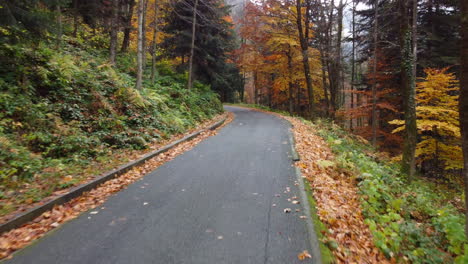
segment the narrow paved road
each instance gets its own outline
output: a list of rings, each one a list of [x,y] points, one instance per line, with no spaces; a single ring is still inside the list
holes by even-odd
[[[15,255],[8,263],[61,264],[86,263],[120,263],[124,264],[139,263],[214,263],[305,263],[297,260],[297,254],[310,247],[305,220],[299,217],[302,213],[301,204],[295,205],[286,199],[299,195],[290,154],[288,135],[289,123],[274,116],[241,108],[225,107],[236,114],[235,120],[220,131],[218,135],[208,138],[193,149],[167,163],[109,199],[104,205],[104,209],[93,215],[86,213],[64,225]],[[287,214],[282,211],[286,208],[291,208],[292,212]]]

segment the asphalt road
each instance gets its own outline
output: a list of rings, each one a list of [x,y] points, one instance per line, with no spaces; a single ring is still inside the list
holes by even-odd
[[[65,224],[30,246],[18,252],[8,263],[60,264],[87,263],[217,263],[306,263],[297,259],[297,253],[310,248],[305,220],[300,218],[303,212],[301,204],[293,204],[287,199],[295,196],[299,197],[298,188],[295,184],[296,177],[292,165],[288,135],[289,123],[274,116],[241,108],[225,107],[236,114],[234,121],[220,130],[219,134],[203,141],[193,149],[170,161],[107,200],[98,214],[83,213],[80,217]],[[291,208],[292,213],[284,213],[284,208]]]

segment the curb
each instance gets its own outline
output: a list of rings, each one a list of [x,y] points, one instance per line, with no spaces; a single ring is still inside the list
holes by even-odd
[[[301,199],[301,203],[303,204],[303,211],[306,217],[306,221],[311,249],[312,263],[322,264],[322,257],[321,253],[320,246],[312,219],[311,215],[310,206],[305,190],[304,181],[300,170],[298,167],[294,166],[296,177],[299,184],[299,191]],[[289,139],[291,147],[292,155],[292,159],[294,162],[300,160],[299,156],[295,148],[295,142],[290,129],[289,132]]]
[[[292,131],[290,131],[289,135],[289,139],[291,147],[291,153],[293,162],[300,161],[300,157],[298,153],[295,148],[295,140],[293,136],[292,135]]]
[[[209,127],[190,134],[159,149],[149,153],[138,159],[111,171],[105,173],[101,176],[91,181],[78,186],[72,189],[67,193],[59,196],[43,204],[33,208],[17,216],[3,224],[0,225],[0,234],[22,226],[24,224],[35,219],[43,213],[53,208],[54,206],[63,204],[73,199],[105,182],[123,174],[131,169],[160,154],[166,152],[179,144],[195,138],[203,132],[216,129],[224,123],[227,119],[226,117]]]

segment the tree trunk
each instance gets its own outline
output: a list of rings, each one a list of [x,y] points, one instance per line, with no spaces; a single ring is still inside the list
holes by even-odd
[[[192,28],[192,35],[190,52],[189,67],[189,72],[187,88],[190,89],[192,88],[193,82],[192,84],[193,72],[193,64],[194,50],[195,44],[196,28],[197,14],[198,0],[195,0],[194,8],[193,9]]]
[[[356,0],[353,0],[352,19],[352,48],[351,69],[351,80],[350,91],[351,89],[350,98],[350,109],[353,110],[354,106],[354,96],[355,74],[355,38],[356,40],[355,24]],[[353,128],[353,118],[354,117],[350,116],[350,129],[352,132]]]
[[[400,38],[402,54],[402,63],[401,67],[402,81],[402,85],[404,97],[405,128],[403,149],[402,168],[402,172],[407,173],[411,180],[415,172],[415,152],[417,140],[416,114],[415,101],[415,82],[416,78],[415,74],[416,60],[416,33],[417,11],[417,0],[413,0],[412,14],[412,25],[408,15],[409,6],[406,0],[400,0],[400,12],[402,16],[401,21],[402,25],[401,26]]]
[[[299,35],[300,44],[301,48],[302,61],[304,69],[304,73],[307,87],[309,103],[309,116],[311,119],[315,117],[314,99],[314,95],[311,76],[310,72],[309,57],[308,51],[309,41],[309,31],[308,27],[309,23],[309,17],[310,3],[306,0],[307,7],[306,11],[305,20],[305,29],[303,29],[302,12],[301,4],[301,0],[296,0],[297,20],[296,22]]]
[[[57,35],[57,48],[60,49],[62,40],[63,28],[61,7],[59,2],[58,1],[56,6],[57,18],[57,22],[58,26]]]
[[[468,207],[468,137],[468,0],[460,0],[461,20],[460,32],[461,38],[461,43],[460,62],[461,66],[460,83],[459,111],[460,117],[460,124],[462,136],[462,144],[464,160],[464,171],[463,171],[465,186],[465,208]],[[468,236],[468,209],[465,209],[466,218],[465,231],[467,238]]]
[[[128,49],[130,44],[130,34],[132,29],[132,25],[133,11],[135,4],[135,0],[127,0],[126,3],[126,14],[124,17],[124,27],[125,25],[124,31],[124,35],[121,48],[121,52],[127,52]]]
[[[341,47],[342,41],[343,19],[343,10],[344,6],[342,0],[340,0],[339,7],[338,5],[337,12],[337,27],[338,25],[337,34],[337,39],[335,44],[336,56],[335,61],[336,59],[335,66],[336,67],[335,71],[336,77],[335,75],[336,80],[335,82],[337,95],[338,97],[337,108],[340,108],[342,103],[342,91],[338,90],[341,89],[343,83],[342,80],[342,73],[341,64],[342,56]]]
[[[117,41],[119,25],[119,13],[118,15],[119,0],[113,0],[112,5],[112,16],[111,21],[110,42],[110,49],[109,60],[111,64],[115,65],[116,61],[117,45]]]
[[[324,95],[325,105],[326,111],[325,109],[325,114],[328,118],[330,115],[330,107],[329,92],[327,88],[328,84],[327,85],[326,70],[325,68],[326,66],[325,56],[323,51],[322,48],[320,52],[321,62],[322,83]]]
[[[137,91],[142,89],[143,69],[143,40],[144,36],[143,35],[144,31],[143,29],[144,25],[143,24],[144,8],[145,0],[139,0],[138,5],[138,33],[137,54],[137,70],[136,87]]]
[[[144,1],[143,14],[143,37],[142,41],[143,51],[143,55],[142,53],[143,58],[142,62],[143,68],[143,72],[145,71],[147,63],[147,41],[146,37],[147,29],[146,25],[147,25],[146,21],[146,17],[148,2],[150,1],[146,0]]]
[[[301,104],[300,106],[301,100],[301,92],[300,85],[296,82],[295,84],[297,93],[296,96],[296,102],[297,100],[296,107],[296,111],[298,115],[301,115]]]
[[[253,74],[254,82],[253,80],[254,90],[254,104],[258,104],[258,99],[259,101],[258,94],[257,80],[258,81],[257,71],[254,71]]]
[[[73,0],[73,33],[72,33],[75,38],[77,37],[78,25],[79,24],[78,21],[79,10],[78,9],[78,0]]]
[[[242,86],[240,90],[240,102],[243,103],[244,103],[245,86],[245,82],[246,78],[245,72],[242,72]]]
[[[377,145],[377,129],[378,125],[377,108],[377,65],[378,59],[377,55],[378,43],[378,8],[379,8],[378,4],[379,0],[376,0],[374,6],[374,19],[373,40],[374,44],[373,57],[373,73],[372,96],[372,125],[371,123],[372,131],[372,145],[375,146]]]
[[[330,117],[334,119],[336,111],[336,101],[337,103],[336,97],[337,91],[336,86],[337,88],[336,82],[337,80],[335,70],[336,69],[335,64],[335,60],[333,60],[332,55],[333,52],[332,49],[333,17],[334,1],[335,0],[331,0],[329,7],[330,9],[328,15],[328,24],[326,30],[325,36],[326,44],[326,53],[327,55],[326,60],[328,75],[330,95]]]
[[[159,1],[155,0],[154,5],[154,18],[152,46],[152,54],[151,52],[152,58],[151,78],[151,82],[154,84],[157,73],[156,64],[156,53],[157,43],[158,23],[158,17],[159,13],[158,2]]]
[[[293,77],[292,60],[291,47],[289,47],[289,49],[287,53],[288,63],[288,110],[290,115],[293,115]]]

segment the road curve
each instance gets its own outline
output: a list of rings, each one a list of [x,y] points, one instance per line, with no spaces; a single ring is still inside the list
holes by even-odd
[[[225,107],[229,111],[235,112],[236,118],[216,135],[205,140],[189,151],[162,166],[107,200],[98,214],[85,213],[52,232],[32,245],[20,251],[6,263],[50,264],[99,263],[125,264],[136,263],[242,263],[306,263],[297,259],[297,254],[310,248],[305,220],[300,218],[302,211],[301,204],[293,204],[288,200],[295,196],[299,197],[298,188],[295,184],[296,177],[292,165],[288,136],[290,124],[272,115],[236,107]],[[292,213],[285,213],[284,208],[290,208]]]

